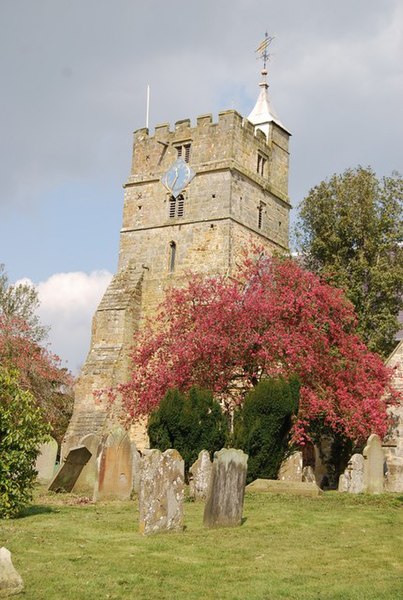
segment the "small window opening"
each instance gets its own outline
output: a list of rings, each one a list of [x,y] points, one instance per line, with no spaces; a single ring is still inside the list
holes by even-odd
[[[169,266],[169,270],[171,273],[175,270],[176,250],[176,243],[173,241],[171,241],[170,244],[170,249]]]
[[[261,229],[263,224],[263,211],[264,213],[265,204],[262,202],[261,202],[258,207],[258,229]]]
[[[265,175],[265,171],[267,160],[262,155],[258,154],[257,159],[257,171],[260,175],[264,176]]]
[[[178,158],[179,158],[183,157],[186,163],[188,163],[190,159],[190,155],[191,145],[189,142],[189,144],[185,144],[177,146],[176,145],[177,154]]]
[[[183,217],[184,213],[184,198],[182,194],[178,196],[177,201],[178,206],[177,207],[177,216],[179,217]]]
[[[176,198],[173,196],[171,196],[169,200],[169,216],[170,218],[174,218],[175,217],[176,209]]]
[[[169,202],[169,218],[180,218],[184,216],[184,201],[185,199],[183,194],[181,194],[176,198],[173,196],[170,197]]]

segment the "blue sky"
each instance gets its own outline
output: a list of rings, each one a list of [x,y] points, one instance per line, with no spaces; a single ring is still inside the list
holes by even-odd
[[[76,372],[88,349],[91,316],[109,278],[116,270],[123,199],[122,186],[130,171],[132,131],[145,125],[146,84],[151,86],[150,125],[178,120],[233,107],[246,116],[257,98],[260,66],[253,53],[267,29],[275,37],[269,69],[270,97],[281,120],[291,132],[290,195],[294,207],[321,180],[352,165],[371,165],[380,176],[401,170],[403,129],[401,110],[403,94],[403,6],[399,0],[340,0],[336,3],[319,0],[230,0],[194,2],[179,0],[142,2],[135,0],[2,0],[0,7],[0,127],[0,257],[12,281],[27,278],[39,287],[43,305],[41,317],[52,326],[51,345]]]

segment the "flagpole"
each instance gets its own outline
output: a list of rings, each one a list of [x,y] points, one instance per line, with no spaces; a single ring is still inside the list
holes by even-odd
[[[146,127],[148,130],[149,126],[149,115],[150,97],[150,86],[148,83],[147,87],[147,91],[146,110]]]

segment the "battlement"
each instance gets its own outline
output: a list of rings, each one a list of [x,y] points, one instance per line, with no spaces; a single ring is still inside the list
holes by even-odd
[[[249,168],[252,174],[257,172],[257,157],[260,152],[266,164],[265,171],[271,174],[272,183],[283,199],[287,197],[286,183],[288,178],[287,170],[288,160],[288,133],[275,123],[270,126],[268,137],[234,109],[218,112],[218,117],[215,121],[211,113],[199,115],[194,124],[187,118],[176,121],[173,127],[168,123],[157,124],[152,132],[145,127],[134,132],[132,167],[128,185],[160,178],[178,156],[186,156],[193,169],[199,172],[211,169],[220,169],[238,165]],[[270,163],[276,164],[276,169],[271,169]],[[279,177],[281,172],[281,182]]]
[[[192,126],[191,119],[187,118],[176,121],[173,127],[168,123],[160,123],[154,127],[154,135],[145,127],[138,129],[134,132],[134,143],[143,142],[147,139],[160,141],[169,138],[169,140],[185,137],[192,138],[198,130],[213,128],[222,131],[226,131],[230,128],[236,131],[255,137],[261,141],[268,143],[265,134],[259,129],[258,129],[237,111],[232,109],[222,111],[218,113],[218,118],[215,122],[211,113],[201,115],[196,118],[196,125]],[[282,129],[276,123],[272,123],[275,128]]]

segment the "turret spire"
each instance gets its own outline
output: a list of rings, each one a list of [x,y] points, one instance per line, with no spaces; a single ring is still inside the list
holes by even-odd
[[[275,36],[269,36],[266,30],[264,39],[259,45],[255,52],[258,53],[258,59],[263,60],[263,67],[261,71],[262,79],[259,85],[261,90],[255,106],[247,118],[256,128],[261,129],[268,137],[270,123],[274,122],[285,129],[270,103],[268,91],[267,74],[267,64],[270,58],[269,47]]]

